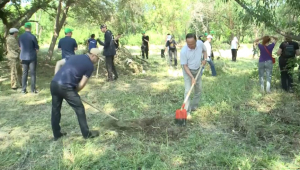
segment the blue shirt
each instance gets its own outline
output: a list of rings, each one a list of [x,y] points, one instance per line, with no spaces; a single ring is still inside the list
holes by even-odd
[[[68,87],[76,88],[83,76],[85,76],[89,78],[94,70],[94,66],[88,55],[85,54],[81,55],[68,56],[65,58],[66,62],[55,75],[52,81],[54,81],[58,83],[59,84],[64,85]]]
[[[97,46],[97,41],[95,39],[91,38],[88,40],[89,46],[89,50],[90,52],[91,48],[96,48]]]
[[[75,48],[79,47],[77,45],[77,44],[76,40],[68,36],[67,36],[64,38],[60,39],[59,43],[58,44],[58,48],[61,48],[62,50],[62,58],[64,59],[66,56],[71,55],[75,55]]]
[[[36,50],[39,50],[39,48],[37,40],[35,36],[28,31],[24,32],[19,38],[19,44],[21,49],[20,58],[22,60],[26,60],[30,61],[38,59],[37,58],[37,54]]]

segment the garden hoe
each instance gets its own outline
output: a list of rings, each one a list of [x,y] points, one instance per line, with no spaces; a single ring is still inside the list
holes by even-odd
[[[192,90],[193,90],[195,83],[193,83],[187,95],[184,100],[183,105],[182,103],[181,109],[176,110],[175,117],[175,123],[179,125],[184,126],[186,125],[187,113],[186,109],[184,109],[186,103],[189,98],[190,95]],[[197,80],[201,71],[203,66],[201,66],[196,76],[195,81],[196,83],[197,81]]]
[[[92,107],[98,111],[98,112],[102,113],[104,112],[99,111],[101,110],[97,108],[91,104],[82,99],[81,98],[82,101]],[[106,115],[117,121],[120,120],[108,114],[104,113]]]

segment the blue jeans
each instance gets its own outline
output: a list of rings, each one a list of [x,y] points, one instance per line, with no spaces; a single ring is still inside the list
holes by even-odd
[[[206,59],[207,62],[210,66],[212,72],[212,76],[216,76],[217,75],[216,72],[215,68],[214,63],[210,57],[208,57],[207,61]],[[201,71],[201,75],[203,75],[204,70],[204,66]]]
[[[27,87],[27,85],[28,73],[30,69],[31,79],[31,92],[35,92],[34,91],[36,88],[36,71],[37,61],[35,60],[23,60],[22,63],[23,70],[22,81],[22,91],[27,91],[26,89]]]
[[[259,74],[259,79],[261,88],[261,92],[262,90],[264,93],[265,88],[264,87],[264,74],[266,74],[266,81],[267,79],[266,87],[266,91],[269,92],[270,92],[271,82],[272,77],[272,73],[273,65],[272,60],[270,60],[263,62],[259,62],[258,66]]]

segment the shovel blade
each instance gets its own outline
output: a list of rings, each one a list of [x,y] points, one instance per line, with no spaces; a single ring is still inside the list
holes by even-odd
[[[181,110],[181,109],[177,110],[176,109],[175,118],[175,123],[179,125],[184,126],[186,125],[187,113],[188,112],[184,109]]]

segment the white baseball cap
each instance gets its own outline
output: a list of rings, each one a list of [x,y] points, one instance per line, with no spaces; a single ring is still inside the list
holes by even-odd
[[[98,56],[98,58],[101,54],[101,50],[100,50],[97,48],[92,48],[90,51],[90,53]]]
[[[207,38],[209,38],[213,39],[212,35],[208,35]]]
[[[19,32],[18,29],[14,28],[10,28],[9,31],[9,33],[12,33]]]
[[[172,36],[170,35],[168,35],[167,38],[167,40],[171,40]]]

